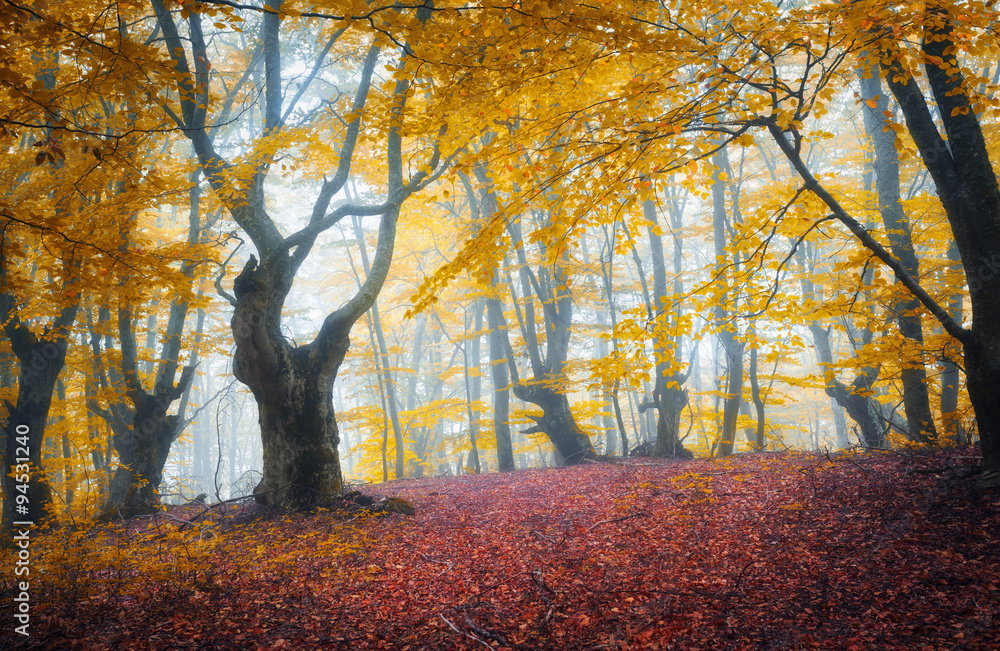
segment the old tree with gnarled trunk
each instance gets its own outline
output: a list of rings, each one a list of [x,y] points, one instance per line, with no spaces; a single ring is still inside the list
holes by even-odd
[[[264,11],[258,36],[263,60],[263,141],[249,175],[241,173],[215,149],[207,119],[211,74],[200,14],[186,11],[186,33],[178,28],[177,13],[160,0],[152,0],[166,48],[178,74],[178,126],[191,142],[209,182],[233,218],[255,245],[260,264],[253,256],[235,282],[231,326],[236,345],[234,375],[250,388],[257,402],[263,449],[263,477],[253,492],[259,503],[302,509],[342,493],[342,478],[337,447],[339,438],[332,400],[332,389],[338,369],[348,349],[350,328],[373,304],[390,268],[400,203],[440,172],[438,148],[417,164],[422,169],[404,183],[401,124],[409,83],[401,78],[394,84],[384,113],[391,122],[386,131],[387,194],[380,205],[341,204],[332,210],[333,199],[347,183],[363,120],[374,120],[368,98],[373,76],[380,61],[380,47],[374,42],[363,56],[352,106],[339,136],[339,160],[330,178],[324,179],[307,223],[292,235],[283,235],[268,209],[264,188],[275,153],[266,141],[279,138],[298,100],[316,76],[329,52],[347,30],[334,31],[317,56],[310,75],[292,100],[284,100],[281,40],[285,25],[281,0],[269,3],[272,11]],[[355,296],[327,316],[313,340],[296,346],[282,332],[282,311],[297,272],[320,235],[347,215],[380,216],[379,238],[369,274]],[[427,9],[417,11],[418,20],[428,19]],[[399,58],[409,56],[405,46]]]

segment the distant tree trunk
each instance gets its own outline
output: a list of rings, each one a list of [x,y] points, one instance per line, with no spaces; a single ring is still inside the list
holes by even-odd
[[[498,468],[500,472],[515,470],[512,441],[509,421],[509,387],[506,352],[503,343],[506,332],[506,324],[503,314],[502,302],[494,295],[499,288],[498,277],[495,273],[492,280],[491,295],[486,299],[487,311],[487,322],[489,329],[489,339],[492,383],[494,390],[494,431],[497,443]]]
[[[479,363],[480,359],[479,334],[482,328],[483,310],[479,303],[475,302],[472,307],[474,313],[473,320],[474,334],[470,335],[468,331],[469,324],[467,319],[465,323],[466,329],[465,338],[462,345],[464,377],[466,392],[470,439],[470,462],[475,474],[480,474],[481,470],[480,458],[478,446],[478,427],[479,413],[476,405],[481,397],[481,380],[479,376]],[[470,374],[470,357],[475,366],[475,372]],[[472,348],[470,356],[468,348]]]
[[[564,377],[564,367],[568,356],[573,310],[573,300],[569,290],[570,280],[564,266],[558,267],[552,277],[544,266],[536,277],[528,265],[519,223],[507,224],[517,251],[522,289],[526,300],[524,315],[520,320],[532,367],[532,378],[530,382],[517,381],[515,364],[509,366],[515,380],[512,389],[516,397],[539,407],[544,411],[541,417],[531,416],[536,423],[524,433],[541,432],[546,434],[555,447],[556,460],[563,465],[577,464],[596,457],[588,435],[575,421],[566,394],[553,387],[553,380]],[[535,317],[532,294],[536,294],[543,310],[543,320],[546,332],[546,351],[543,361],[535,328]],[[508,357],[513,360],[508,341]],[[564,254],[561,264],[567,262]]]
[[[858,425],[860,442],[866,447],[878,449],[884,447],[887,428],[883,421],[880,407],[873,397],[873,386],[879,374],[879,367],[867,367],[857,374],[850,387],[839,381],[832,368],[833,360],[829,329],[814,320],[809,323],[808,327],[813,338],[817,361],[823,372],[825,393],[838,403]],[[812,268],[807,268],[807,245],[802,243],[795,254],[802,272],[801,286],[804,300],[816,300],[816,292],[811,278]],[[873,336],[870,329],[866,328],[862,334],[863,345],[869,343]],[[869,283],[868,279],[863,277],[862,282]]]
[[[833,415],[837,440],[837,445],[839,449],[846,449],[850,444],[847,432],[843,408],[839,404],[835,399],[831,398],[831,408]]]
[[[955,363],[954,358],[958,356],[957,346],[948,345],[943,352],[943,367],[940,406],[945,433],[949,439],[959,444],[965,443],[964,438],[960,430],[960,421],[958,411],[958,401],[961,381],[959,365]],[[960,281],[949,297],[948,313],[956,323],[961,323],[963,319],[963,294]],[[953,240],[948,252],[948,258],[950,266],[957,267],[961,261],[957,245]]]
[[[379,353],[375,339],[372,314],[368,313],[366,323],[368,328],[370,348],[375,362],[376,383],[383,416],[383,423],[381,447],[382,479],[383,483],[389,480],[387,452],[389,422],[386,386],[382,364],[382,357]]]
[[[683,446],[679,439],[680,416],[688,401],[688,393],[679,386],[685,379],[672,368],[676,362],[675,342],[665,334],[669,321],[674,315],[669,306],[664,252],[658,224],[656,204],[651,200],[647,200],[643,202],[643,216],[650,224],[648,229],[653,275],[652,295],[647,297],[647,312],[657,325],[653,330],[653,346],[655,361],[655,372],[653,392],[653,402],[657,409],[655,456],[688,458],[692,455]]]
[[[895,146],[895,132],[889,130],[883,112],[888,112],[889,104],[888,98],[883,92],[879,72],[867,74],[859,70],[861,91],[863,100],[874,102],[874,107],[862,102],[862,111],[866,128],[874,147],[873,167],[876,175],[879,209],[892,253],[912,278],[919,278],[919,264],[912,241],[910,224],[901,203],[898,153]],[[924,343],[919,300],[908,294],[891,308],[895,315],[901,335],[918,347],[917,357],[902,360],[901,377],[908,435],[911,439],[924,442],[936,440],[937,433],[931,412],[925,365],[919,355]]]
[[[389,356],[377,301],[370,308],[373,331],[378,344],[377,350],[372,351],[381,356],[381,365],[389,417],[392,428],[395,446],[395,475],[397,479],[404,477],[405,473],[404,463],[405,455],[404,441],[398,413],[398,402],[394,377],[389,361]],[[360,256],[365,277],[369,277],[371,270],[365,240],[360,217],[354,216],[354,223],[355,233],[360,250]]]
[[[751,389],[751,398],[754,404],[756,412],[756,425],[753,436],[750,440],[751,446],[755,451],[763,451],[765,447],[765,405],[761,395],[758,374],[758,347],[755,341],[750,353],[749,378]],[[751,337],[756,338],[756,326],[755,321],[751,321],[750,332]]]
[[[491,375],[494,391],[493,401],[494,411],[494,431],[497,448],[498,471],[505,472],[515,469],[512,440],[509,422],[509,396],[508,365],[514,363],[513,359],[508,360],[504,343],[508,336],[501,298],[502,292],[499,271],[497,270],[491,275],[489,292],[486,301],[491,367]],[[477,181],[485,188],[481,200],[477,198],[471,182],[463,173],[460,177],[465,187],[474,223],[480,223],[489,220],[496,213],[497,205],[490,181],[481,167],[476,170]]]
[[[809,329],[813,336],[815,347],[826,378],[826,393],[848,412],[849,416],[857,423],[862,444],[870,448],[884,448],[886,429],[878,403],[872,397],[872,386],[878,373],[878,368],[867,369],[858,374],[850,387],[837,380],[829,366],[833,364],[829,340],[829,331],[815,324],[810,324]]]
[[[604,238],[600,260],[602,275],[602,281],[609,315],[612,347],[614,352],[618,353],[618,342],[616,334],[616,316],[617,312],[613,280],[613,268],[614,244],[606,226],[603,226]],[[629,445],[618,395],[620,386],[620,379],[616,378],[610,387],[605,385],[604,390],[613,409],[615,419],[618,429],[623,458],[629,458]],[[603,315],[603,310],[598,312]]]
[[[424,350],[423,342],[425,337],[427,321],[426,314],[422,313],[415,318],[415,327],[409,367],[411,371],[407,381],[406,400],[404,408],[407,413],[406,422],[403,428],[406,433],[406,437],[410,442],[415,458],[416,468],[414,472],[415,476],[422,477],[428,460],[424,458],[424,449],[418,450],[418,442],[412,427],[413,420],[417,406],[417,389]]]
[[[620,436],[622,451],[622,458],[629,458],[629,444],[618,396],[618,387],[617,383],[611,393],[611,397],[615,418]]]
[[[726,373],[725,396],[723,403],[723,420],[717,449],[719,456],[728,456],[732,454],[736,437],[736,425],[742,398],[743,374],[743,346],[738,337],[738,331],[726,305],[728,292],[724,290],[717,301],[714,316],[726,361]],[[714,236],[716,263],[718,267],[719,282],[725,282],[726,274],[721,272],[725,265],[726,223],[725,183],[721,176],[722,170],[729,167],[726,151],[723,147],[715,156],[713,161],[717,169],[713,174],[712,195]]]
[[[612,393],[607,386],[603,386],[600,391],[603,407],[602,425],[605,433],[605,455],[615,455],[617,450],[616,440],[618,435],[613,421],[614,408],[612,397]],[[595,342],[598,358],[602,358],[608,355],[607,339],[599,336]],[[597,321],[602,330],[607,326],[607,316],[603,310],[597,310]]]

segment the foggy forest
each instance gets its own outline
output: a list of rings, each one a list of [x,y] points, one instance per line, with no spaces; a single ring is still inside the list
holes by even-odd
[[[1000,189],[993,165],[1000,153],[1000,11],[993,0],[520,0],[466,3],[450,0],[0,0],[0,359],[2,623],[0,649],[987,649],[1000,647]]]

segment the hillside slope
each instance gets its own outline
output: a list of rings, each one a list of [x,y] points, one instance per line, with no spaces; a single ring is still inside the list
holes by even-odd
[[[182,525],[190,509],[111,533],[86,533],[47,560],[58,574],[37,597],[29,648],[146,649],[1000,649],[1000,494],[980,491],[947,468],[971,463],[970,450],[925,454],[879,453],[842,455],[766,454],[688,463],[648,460],[469,477],[407,480],[363,488],[368,494],[405,496],[416,507],[416,516],[358,517],[328,513],[237,522],[246,515]],[[88,563],[71,561],[96,539],[118,553],[118,562],[95,555]]]

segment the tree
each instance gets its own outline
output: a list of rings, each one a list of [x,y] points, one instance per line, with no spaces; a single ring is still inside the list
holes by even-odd
[[[571,409],[565,386],[565,367],[568,355],[574,302],[570,289],[571,280],[568,269],[569,255],[565,250],[551,265],[541,265],[537,273],[529,266],[520,225],[517,221],[507,224],[518,257],[518,269],[524,306],[523,315],[518,309],[518,319],[530,362],[531,376],[530,380],[520,380],[516,365],[508,344],[509,365],[512,379],[512,391],[518,398],[542,408],[542,416],[530,416],[537,423],[523,433],[545,433],[555,447],[556,463],[569,465],[581,463],[596,456],[588,435],[576,422]],[[543,355],[538,336],[534,303],[536,299],[541,305],[545,340],[545,351]],[[543,250],[542,260],[547,259]]]
[[[956,59],[956,41],[952,22],[953,6],[949,3],[938,3],[917,14],[915,30],[922,33],[919,60],[927,77],[930,90],[940,110],[940,120],[949,139],[943,140],[913,72],[913,62],[903,55],[893,30],[870,33],[870,46],[876,49],[878,60],[867,62],[881,69],[907,123],[907,127],[935,183],[959,250],[968,283],[972,315],[971,328],[965,328],[950,316],[891,253],[874,239],[820,183],[802,160],[799,151],[800,136],[786,137],[775,120],[766,121],[769,132],[804,181],[805,187],[817,195],[868,249],[892,270],[899,282],[935,316],[949,334],[962,343],[970,398],[975,409],[983,456],[983,484],[1000,485],[1000,401],[995,390],[1000,380],[1000,275],[995,272],[1000,254],[1000,193],[969,86]]]
[[[654,453],[660,456],[678,457],[683,458],[691,456],[680,441],[680,422],[681,414],[689,400],[687,391],[681,388],[687,377],[678,370],[678,353],[679,341],[671,333],[671,324],[675,329],[680,318],[679,305],[672,315],[669,310],[665,256],[655,202],[651,199],[643,202],[643,215],[649,223],[650,250],[653,274],[652,295],[647,298],[647,313],[653,324],[653,352],[656,359],[653,398],[658,414]],[[676,265],[679,251],[674,250],[674,260]],[[675,301],[681,300],[675,287]]]
[[[898,153],[895,146],[895,134],[886,124],[884,116],[888,111],[889,101],[883,94],[879,75],[861,72],[860,77],[861,94],[864,101],[862,110],[866,129],[873,143],[874,155],[873,166],[877,180],[877,192],[879,208],[892,253],[912,278],[920,278],[919,262],[913,246],[910,224],[901,203]],[[918,441],[931,441],[938,438],[930,406],[926,371],[921,357],[924,341],[919,302],[908,292],[893,308],[901,335],[917,349],[917,355],[910,355],[900,372],[903,388],[903,396],[909,436]]]
[[[17,398],[4,406],[5,438],[2,480],[5,493],[3,523],[10,527],[15,497],[11,475],[19,457],[28,457],[30,468],[28,511],[13,519],[40,522],[50,507],[51,491],[41,459],[53,394],[74,336],[76,318],[84,300],[107,300],[115,291],[114,273],[121,270],[162,278],[160,261],[121,250],[122,239],[131,233],[130,218],[156,201],[160,189],[151,177],[133,164],[138,157],[153,162],[144,152],[165,116],[143,98],[151,97],[149,78],[138,73],[145,50],[122,25],[138,17],[130,6],[111,19],[100,7],[24,7],[5,2],[0,8],[0,23],[4,24],[0,45],[0,84],[5,90],[0,101],[0,138],[9,162],[2,174],[0,276],[0,322],[10,342],[11,351],[1,362],[19,361]],[[144,70],[154,76],[158,70],[154,64]],[[3,376],[14,376],[12,369],[5,369]]]
[[[207,180],[236,223],[246,232],[259,254],[259,265],[248,263],[234,285],[232,329],[236,345],[234,375],[251,389],[258,405],[264,453],[263,477],[253,492],[260,503],[300,509],[341,494],[343,485],[337,447],[339,439],[332,401],[332,383],[348,349],[350,328],[371,307],[388,274],[401,201],[427,183],[439,166],[440,156],[436,148],[425,160],[425,167],[404,183],[402,120],[410,82],[400,75],[388,99],[385,144],[387,187],[383,204],[362,205],[346,202],[331,210],[331,202],[348,181],[364,117],[370,118],[369,93],[380,53],[379,45],[372,43],[362,57],[357,87],[341,137],[337,163],[330,178],[324,179],[307,224],[286,237],[268,211],[265,184],[275,156],[275,146],[305,88],[288,102],[283,96],[281,36],[285,11],[280,0],[263,9],[259,35],[264,65],[263,98],[264,131],[247,171],[224,159],[209,137],[210,70],[207,44],[199,12],[182,9],[187,25],[187,37],[182,39],[174,14],[162,0],[151,0],[176,77],[175,120],[195,149]],[[281,331],[282,309],[297,273],[319,236],[347,215],[380,215],[379,239],[367,278],[358,292],[342,306],[329,314],[311,342],[294,346]],[[328,51],[347,31],[334,31],[315,59],[309,82],[315,77]],[[399,56],[403,68],[410,51],[405,45]],[[417,15],[421,22],[430,17],[426,9]]]

